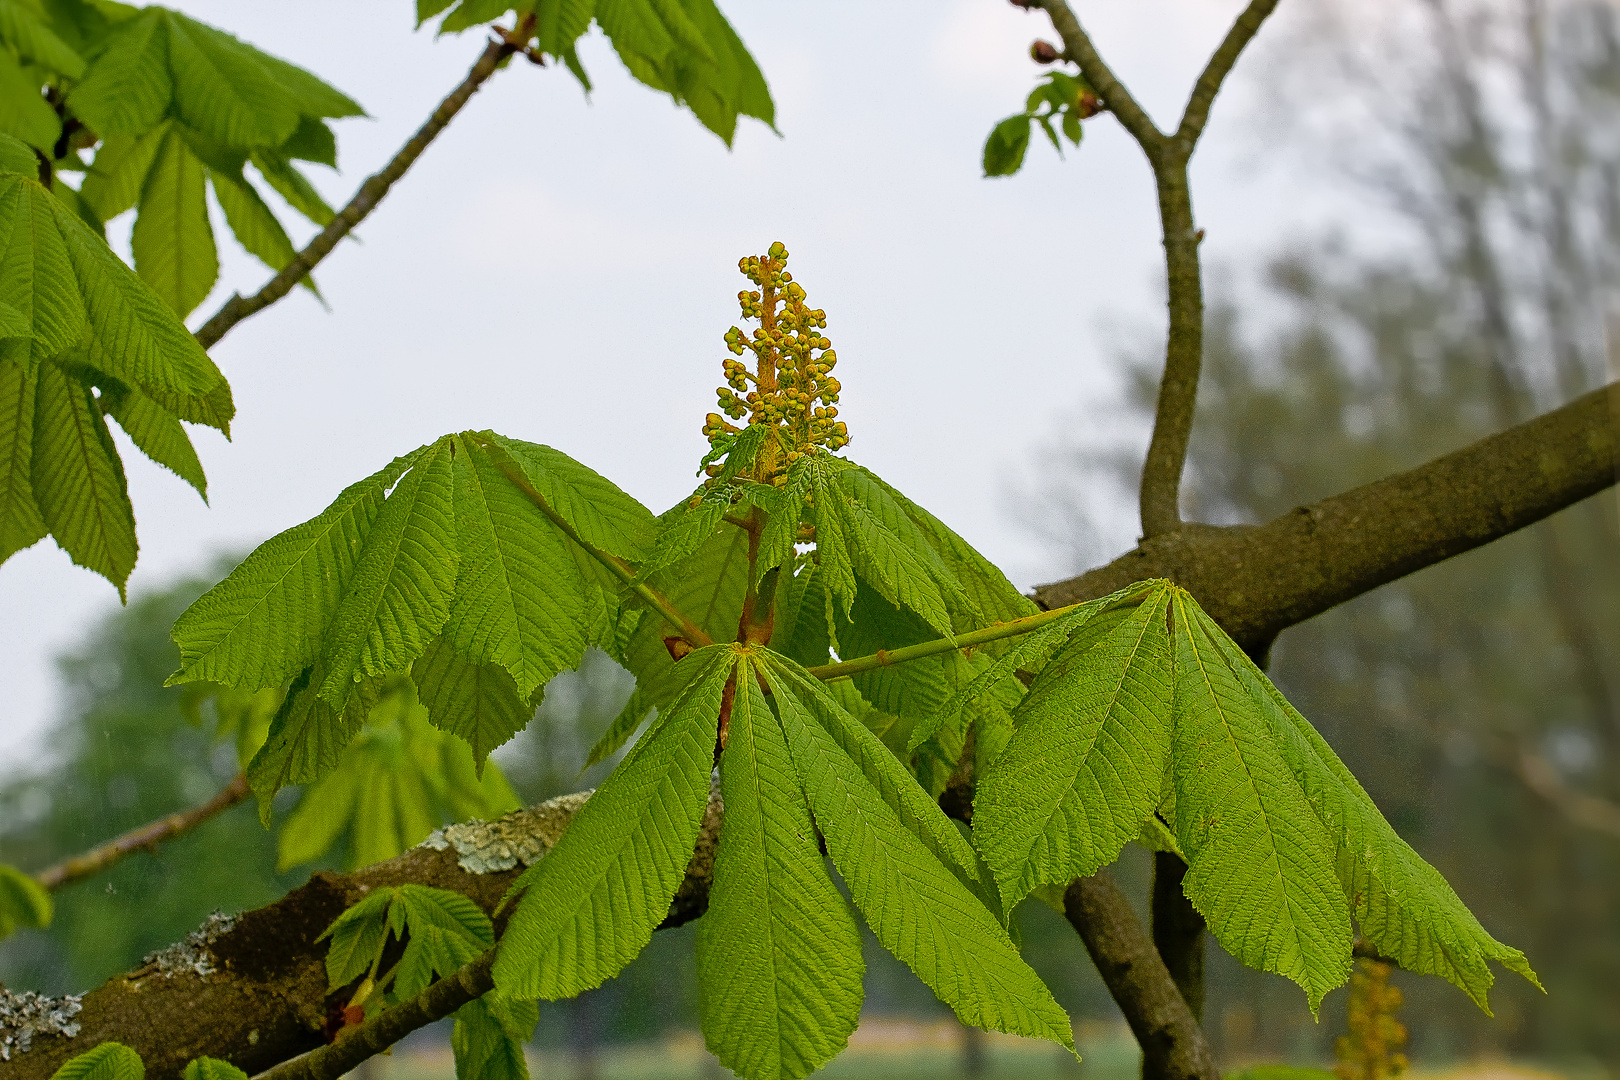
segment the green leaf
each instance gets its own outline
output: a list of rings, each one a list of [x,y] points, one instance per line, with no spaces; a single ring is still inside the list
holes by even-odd
[[[293,134],[278,150],[284,158],[309,161],[333,168],[337,168],[337,152],[335,135],[326,123],[308,116],[303,116]]]
[[[280,151],[261,149],[252,152],[250,159],[268,184],[295,209],[317,225],[325,228],[337,214],[307,179]]]
[[[412,678],[433,725],[459,737],[471,747],[480,774],[490,752],[525,727],[535,712],[505,669],[494,664],[475,662],[460,654],[445,637],[434,641],[412,667]]]
[[[968,598],[970,614],[987,623],[1008,621],[1039,612],[1039,607],[1015,587],[998,568],[952,530],[923,508],[868,470],[859,471],[881,489],[900,507],[955,578]],[[982,650],[992,655],[1012,646],[1012,642],[989,644]],[[968,629],[964,626],[954,626],[956,630]]]
[[[82,340],[87,315],[86,304],[75,279],[74,267],[60,227],[65,220],[83,231],[83,225],[36,182],[19,174],[0,175],[0,296],[29,322],[32,342],[29,358],[35,362],[58,355]],[[107,252],[107,258],[117,261],[101,240],[91,240]]]
[[[66,1061],[52,1076],[51,1080],[144,1080],[145,1073],[144,1064],[136,1052],[123,1044],[109,1041]]]
[[[271,818],[271,801],[277,791],[288,783],[314,783],[337,767],[343,752],[362,726],[369,708],[362,695],[354,693],[340,710],[333,707],[317,693],[324,670],[317,664],[294,680],[280,709],[272,721],[267,738],[246,769],[250,788],[259,799],[261,820],[267,827]]]
[[[656,537],[657,522],[650,511],[607,479],[563,453],[546,446],[506,438],[485,430],[474,435],[500,468],[525,480],[568,525],[588,544],[632,563],[639,563],[650,553]]]
[[[725,812],[707,915],[699,922],[696,952],[702,1021],[708,1046],[728,1069],[756,1080],[804,1077],[841,1051],[859,1020],[864,966],[859,931],[846,902],[828,876],[787,743],[749,665],[742,664],[729,723],[729,738],[720,763]]]
[[[35,184],[32,199],[49,207],[62,237],[89,325],[92,349],[88,361],[98,369],[140,389],[180,419],[213,426],[226,433],[235,409],[224,376],[165,303],[69,210]],[[77,344],[85,335],[80,321],[69,344]]]
[[[208,216],[204,165],[172,126],[156,155],[144,185],[131,242],[137,272],[178,315],[184,317],[206,298],[217,280],[219,268],[214,238]]]
[[[32,467],[36,380],[24,364],[10,359],[0,359],[0,562],[44,537],[48,531],[33,494]]]
[[[61,132],[61,121],[54,110],[43,98],[39,79],[21,66],[8,50],[0,48],[0,133],[8,134],[29,145],[50,154]]]
[[[535,31],[537,45],[543,52],[560,58],[572,50],[575,42],[588,30],[595,13],[595,0],[545,0],[535,6],[536,23]]]
[[[584,625],[587,605],[586,587],[570,549],[576,547],[474,440],[459,436],[455,441],[454,496],[456,538],[461,561],[445,635],[469,661],[501,665],[517,683],[511,695],[524,700],[561,671],[577,667],[588,644]]]
[[[521,1044],[523,1038],[511,1034],[493,1012],[488,994],[467,1004],[457,1011],[451,1038],[457,1080],[528,1080],[529,1072]],[[527,1025],[530,1033],[538,1019],[537,1008],[531,1003],[514,1003],[508,1011],[521,1011],[532,1018]]]
[[[1042,884],[1065,884],[1112,862],[1126,843],[1136,838],[1157,804],[1170,755],[1173,695],[1164,590],[1145,600],[1109,634],[1081,654],[1057,659],[1039,675],[1015,714],[1016,730],[989,773],[980,778],[975,803],[975,840],[995,872],[998,888],[1009,909]]]
[[[205,1056],[194,1059],[188,1063],[183,1073],[182,1080],[249,1080],[244,1071],[231,1063],[210,1057]]]
[[[903,825],[926,847],[935,861],[949,869],[978,900],[1000,918],[1004,915],[993,877],[973,846],[941,811],[935,798],[921,787],[879,737],[841,705],[823,683],[775,652],[766,652],[766,660],[781,682],[792,687],[800,706],[814,717],[844,755],[858,766],[865,779]]]
[[[965,839],[903,771],[899,773],[914,794],[903,797],[918,816],[908,823],[891,803],[897,782],[884,778],[886,790],[880,791],[869,778],[872,769],[898,765],[877,740],[833,705],[808,676],[795,673],[787,661],[766,653],[763,669],[775,697],[783,729],[817,825],[826,839],[827,850],[879,941],[914,971],[966,1024],[1047,1039],[1073,1049],[1069,1020],[1040,979],[1022,959],[996,915],[937,857],[937,842],[945,830]],[[937,820],[922,838],[914,829],[927,814],[920,806],[929,806]],[[851,747],[862,753],[858,761],[848,756]]]
[[[215,194],[231,231],[243,248],[273,270],[278,272],[293,262],[297,253],[285,230],[258,192],[241,174],[215,169],[209,172]],[[318,291],[310,277],[306,276],[299,282],[318,296]]]
[[[39,160],[32,148],[22,141],[8,134],[0,133],[0,171],[19,173],[25,176],[37,177]]]
[[[442,439],[421,452],[395,486],[366,535],[349,584],[331,624],[323,652],[329,671],[318,692],[331,705],[339,708],[360,675],[379,675],[408,669],[448,620],[457,571],[457,551],[454,530],[452,450],[449,439]]]
[[[963,609],[971,606],[958,581],[907,515],[904,509],[868,471],[823,454],[801,458],[800,466],[808,473],[816,507],[817,550],[832,567],[827,583],[847,615],[854,600],[853,577],[857,574],[893,605],[915,612],[940,634],[952,633],[951,608]]]
[[[140,450],[156,463],[168,469],[194,487],[206,502],[207,496],[205,474],[189,437],[179,421],[144,393],[109,379],[102,387],[101,404],[106,414],[112,416]]]
[[[1024,112],[1007,118],[996,124],[986,141],[982,157],[983,172],[986,177],[1009,176],[1016,174],[1023,164],[1030,138],[1030,116]]]
[[[326,631],[351,580],[363,544],[384,502],[384,492],[416,458],[420,451],[397,459],[384,469],[346,489],[318,516],[278,535],[258,547],[229,576],[198,599],[177,620],[171,634],[181,653],[181,666],[167,684],[201,681],[251,688],[275,686],[310,666],[319,655]]]
[[[330,938],[325,963],[329,988],[336,989],[346,986],[369,971],[380,953],[388,931],[388,913],[399,892],[398,888],[385,887],[374,889],[339,915],[317,938],[317,942]]]
[[[458,33],[470,28],[492,22],[514,8],[514,0],[460,0],[459,4],[441,23],[438,34]]]
[[[1174,762],[1174,832],[1190,863],[1183,890],[1224,948],[1246,965],[1288,976],[1302,986],[1314,1014],[1324,993],[1348,980],[1351,953],[1350,909],[1335,874],[1332,840],[1277,745],[1261,707],[1238,680],[1218,642],[1223,635],[1184,591],[1172,592],[1175,677]]]
[[[460,893],[406,883],[399,888],[398,902],[403,908],[408,937],[404,953],[399,961],[391,991],[399,1000],[409,999],[424,990],[435,978],[449,975],[494,945],[494,933],[489,917],[471,900]]]
[[[1285,761],[1302,786],[1305,797],[1327,831],[1338,878],[1364,940],[1407,972],[1438,975],[1462,989],[1488,1015],[1488,991],[1495,979],[1487,961],[1495,960],[1540,987],[1539,981],[1521,951],[1496,941],[1479,923],[1440,874],[1399,837],[1328,744],[1206,614],[1194,608],[1198,622],[1217,643],[1248,697],[1258,704]]]
[[[31,6],[16,2],[0,3],[0,37],[23,62],[48,69],[56,74],[77,80],[84,72],[84,58],[58,36]]]
[[[441,13],[451,6],[457,0],[416,0],[416,25],[418,29],[425,22]]]
[[[320,780],[306,787],[298,804],[280,827],[277,838],[277,872],[284,872],[294,866],[320,858],[352,827],[352,820],[362,795],[361,784],[366,779],[357,768],[336,768]]]
[[[92,61],[83,80],[69,93],[68,103],[73,112],[103,136],[125,135],[138,136],[156,126],[169,109],[174,95],[174,84],[170,75],[167,24],[160,9],[149,9],[132,19],[122,22],[111,31],[99,55]]]
[[[121,599],[138,554],[134,520],[121,463],[91,389],[55,363],[44,363],[38,369],[32,462],[32,485],[41,518],[73,562],[103,575],[118,588]]]
[[[19,927],[44,928],[52,921],[53,907],[50,895],[30,876],[7,864],[0,864],[0,939],[7,937]]]
[[[547,857],[528,869],[513,887],[527,889],[505,933],[494,970],[497,989],[508,998],[553,1000],[573,996],[612,977],[640,952],[664,917],[690,862],[707,800],[717,719],[723,688],[733,674],[735,652],[726,644],[693,652],[680,665],[686,686],[578,814]]]

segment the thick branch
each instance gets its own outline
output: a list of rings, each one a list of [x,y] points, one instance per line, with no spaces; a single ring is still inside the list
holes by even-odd
[[[246,299],[235,293],[194,335],[206,350],[212,347],[239,322],[268,307],[289,293],[365,218],[497,68],[500,62],[517,50],[511,40],[529,36],[521,23],[515,33],[490,41],[461,84],[445,98],[431,116],[383,169],[367,179],[346,206],[290,262],[257,292]],[[532,27],[533,15],[524,17]]]
[[[137,850],[153,850],[159,843],[179,836],[245,799],[249,792],[245,774],[239,773],[230,783],[207,802],[189,810],[175,813],[144,825],[90,850],[46,869],[35,875],[36,881],[47,890],[54,890],[102,871]]]
[[[84,996],[75,1037],[35,1034],[29,1051],[14,1054],[4,1073],[6,1080],[48,1080],[64,1060],[107,1040],[121,1041],[142,1055],[148,1080],[178,1080],[187,1062],[202,1054],[230,1061],[252,1075],[322,1046],[329,1007],[323,945],[315,940],[337,915],[372,889],[414,883],[462,892],[491,913],[522,868],[548,852],[590,794],[585,793],[562,797],[493,822],[454,826],[401,856],[346,875],[318,872],[303,886],[270,905],[229,918],[215,917],[189,939],[149,958],[139,969],[111,980]],[[693,859],[664,924],[676,927],[705,912],[722,809],[716,792],[712,793]]]
[[[1051,608],[1105,595],[1134,581],[1163,576],[1187,588],[1226,631],[1252,655],[1261,655],[1280,631],[1386,583],[1512,533],[1615,484],[1620,383],[1614,383],[1551,412],[1421,466],[1295,510],[1261,526],[1198,526],[1146,541],[1108,565],[1036,590],[1037,601]]]
[[[1143,1076],[1170,1080],[1218,1080],[1219,1074],[1205,1038],[1159,954],[1116,883],[1106,872],[1071,882],[1064,896],[1066,916],[1083,940],[1096,967],[1127,1020],[1143,1052]]]
[[[338,1042],[293,1059],[260,1074],[255,1080],[335,1080],[368,1059],[383,1052],[412,1032],[445,1017],[494,988],[492,970],[497,950],[490,949],[451,974],[434,982],[415,997],[376,1016],[344,1035]]]

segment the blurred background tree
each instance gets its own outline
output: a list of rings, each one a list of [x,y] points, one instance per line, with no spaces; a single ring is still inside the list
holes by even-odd
[[[1321,4],[1271,51],[1273,100],[1261,126],[1268,150],[1288,148],[1313,177],[1331,176],[1367,209],[1357,245],[1336,234],[1302,241],[1271,261],[1255,298],[1276,318],[1261,328],[1241,321],[1232,288],[1212,301],[1186,493],[1197,520],[1259,524],[1302,504],[1426,461],[1610,380],[1604,320],[1615,304],[1620,242],[1620,9],[1606,0],[1427,0],[1402,10]],[[1327,737],[1403,836],[1443,872],[1489,927],[1520,927],[1549,993],[1499,982],[1494,1023],[1439,987],[1403,980],[1413,1056],[1420,1061],[1479,1054],[1602,1059],[1613,1076],[1620,1065],[1620,591],[1616,499],[1606,493],[1526,531],[1393,584],[1287,632],[1272,649],[1270,674]],[[1311,1025],[1291,988],[1212,954],[1209,1028],[1228,1063],[1268,1054],[1323,1061],[1342,1024],[1343,994],[1329,1023]],[[1098,563],[1094,487],[1110,477],[1124,498],[1136,489],[1136,452],[1066,437],[1051,444],[1038,487],[1022,497],[1030,518],[1066,507],[1068,520],[1042,528],[1058,575]],[[1159,341],[1144,338],[1125,351],[1128,408],[1146,422],[1153,410]]]

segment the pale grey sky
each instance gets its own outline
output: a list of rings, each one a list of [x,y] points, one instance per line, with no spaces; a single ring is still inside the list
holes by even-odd
[[[301,292],[239,326],[213,352],[236,392],[234,442],[202,428],[194,435],[210,479],[211,505],[124,445],[142,550],[130,589],[152,588],[228,549],[244,549],[319,512],[340,488],[439,433],[484,427],[557,447],[602,472],[658,512],[691,490],[727,327],[736,321],[737,259],[782,239],[814,304],[827,310],[852,441],[848,451],[954,527],[1025,586],[1054,572],[1006,509],[1005,491],[1058,423],[1119,430],[1104,324],[1156,322],[1159,249],[1152,180],[1139,152],[1107,116],[1088,123],[1084,145],[1063,161],[1038,141],[1021,176],[982,180],[978,155],[991,124],[1019,108],[1038,71],[1025,51],[1050,25],[999,0],[788,3],[734,0],[723,5],[772,84],[782,136],[744,121],[732,152],[666,99],[631,81],[599,35],[580,50],[597,86],[588,102],[566,72],[515,64],[492,80],[367,222],[316,272],[330,312]],[[341,174],[315,177],[334,204],[382,164],[463,74],[483,44],[479,33],[442,39],[411,31],[409,3],[183,0],[175,6],[314,71],[361,102],[373,118],[338,123]],[[118,598],[47,540],[0,566],[0,762],[34,759],[57,705],[52,659]],[[1255,172],[1249,69],[1240,68],[1194,162],[1195,199],[1209,266],[1244,267],[1311,215],[1312,201]],[[1196,74],[1242,2],[1233,0],[1079,0],[1077,6],[1107,57],[1162,125],[1172,123]],[[267,275],[218,227],[225,270],[204,317],[232,290],[253,291]],[[1121,514],[1108,541],[1127,544],[1135,520]],[[116,245],[127,244],[128,217],[111,226]]]

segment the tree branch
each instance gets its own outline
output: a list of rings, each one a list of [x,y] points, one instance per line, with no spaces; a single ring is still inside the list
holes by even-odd
[[[1065,915],[1083,940],[1096,967],[1127,1020],[1144,1054],[1142,1076],[1171,1080],[1217,1080],[1220,1076],[1203,1033],[1156,949],[1116,883],[1105,871],[1073,882],[1064,893]]]
[[[366,217],[497,68],[500,62],[518,50],[512,41],[527,38],[535,17],[527,14],[512,33],[501,32],[500,39],[490,41],[461,84],[441,102],[437,109],[382,170],[367,178],[346,206],[290,262],[257,292],[247,298],[234,293],[194,335],[205,349],[210,349],[238,323],[264,309],[288,294]]]
[[[1278,0],[1252,0],[1238,17],[1198,78],[1190,95],[1174,139],[1184,144],[1184,153],[1190,157],[1207,121],[1209,111],[1214,99],[1241,52],[1254,37],[1261,25],[1277,6]]]
[[[202,1054],[230,1061],[252,1075],[322,1046],[329,1004],[324,958],[326,945],[315,940],[340,913],[373,889],[412,883],[457,891],[492,913],[515,877],[550,850],[589,796],[589,792],[560,797],[492,823],[472,822],[447,828],[398,857],[346,875],[317,871],[306,884],[270,905],[232,917],[215,916],[188,939],[146,959],[138,970],[114,978],[84,996],[74,1017],[79,1029],[72,1037],[36,1033],[27,1052],[14,1051],[4,1074],[7,1080],[48,1080],[65,1060],[108,1040],[120,1041],[142,1055],[148,1080],[179,1080],[187,1062]],[[705,912],[722,810],[717,790],[712,792],[693,857],[663,925],[670,928],[693,920]],[[496,920],[497,931],[504,928],[504,915]],[[0,1022],[0,1039],[9,1033]]]
[[[1151,161],[1162,150],[1166,137],[1101,57],[1066,0],[1039,0],[1038,6],[1046,11],[1062,41],[1068,58],[1078,65],[1083,76],[1101,99],[1104,106],[1113,114],[1140,145]]]
[[[1168,329],[1165,366],[1157,401],[1153,431],[1143,468],[1140,490],[1142,536],[1148,540],[1180,529],[1179,491],[1195,409],[1202,355],[1203,309],[1198,247],[1203,235],[1195,228],[1187,166],[1207,120],[1213,100],[1239,55],[1277,4],[1277,0],[1253,0],[1235,22],[1197,80],[1176,133],[1168,135],[1159,130],[1102,59],[1065,0],[1039,0],[1065,45],[1065,52],[1143,150],[1155,176],[1167,273]]]
[[[1191,526],[1176,534],[1148,540],[1106,566],[1035,590],[1042,606],[1056,607],[1105,595],[1138,580],[1163,576],[1187,588],[1214,619],[1253,656],[1261,656],[1282,630],[1394,580],[1517,531],[1616,483],[1620,390],[1619,381],[1543,415],[1416,468],[1297,509],[1261,526]]]
[[[383,1052],[412,1032],[451,1014],[494,988],[492,970],[497,951],[492,948],[451,974],[434,982],[415,997],[383,1012],[343,1035],[337,1042],[290,1060],[259,1074],[256,1080],[335,1080],[368,1059]]]
[[[230,783],[206,803],[188,810],[171,814],[130,831],[112,840],[37,873],[34,878],[44,889],[53,890],[101,872],[131,853],[143,849],[153,850],[160,843],[183,834],[205,821],[232,807],[247,797],[249,790],[245,774],[239,772]]]

